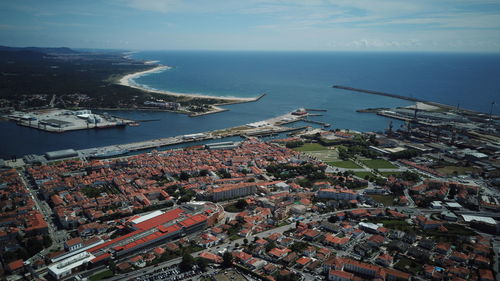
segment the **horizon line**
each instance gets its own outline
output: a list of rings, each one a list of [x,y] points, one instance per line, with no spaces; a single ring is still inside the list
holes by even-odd
[[[21,48],[68,48],[76,50],[107,50],[111,51],[134,52],[157,51],[190,51],[194,52],[198,51],[207,52],[288,52],[331,53],[337,52],[340,53],[419,53],[452,54],[500,54],[500,51],[460,50],[393,50],[371,49],[350,49],[352,50],[344,49],[333,50],[315,49],[207,49],[199,48],[201,49],[191,48],[184,49],[176,48],[153,48],[149,49],[139,48],[113,48],[91,47],[81,47],[59,46],[39,46],[29,45],[21,46],[0,44],[0,47]]]

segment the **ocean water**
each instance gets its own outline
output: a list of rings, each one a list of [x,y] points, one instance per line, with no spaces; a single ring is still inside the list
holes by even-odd
[[[152,88],[176,92],[223,96],[253,97],[265,92],[266,96],[257,102],[227,106],[228,112],[192,118],[181,114],[158,112],[113,111],[108,113],[132,119],[160,119],[160,121],[142,123],[139,127],[116,128],[103,130],[89,130],[55,134],[17,126],[11,122],[0,121],[2,140],[0,144],[0,158],[71,148],[78,149],[130,142],[200,132],[245,124],[273,117],[300,108],[310,108],[327,109],[316,120],[330,123],[332,128],[346,128],[362,131],[379,131],[387,128],[389,120],[372,114],[356,113],[357,108],[406,106],[412,103],[403,100],[336,89],[331,85],[341,85],[374,90],[409,96],[452,105],[489,113],[491,102],[500,98],[500,55],[468,54],[367,53],[289,52],[234,52],[153,51],[135,53],[133,58],[158,61],[173,68],[160,73],[155,73],[137,78],[135,82]],[[500,103],[493,108],[494,114],[500,114]],[[395,128],[402,123],[394,121]]]

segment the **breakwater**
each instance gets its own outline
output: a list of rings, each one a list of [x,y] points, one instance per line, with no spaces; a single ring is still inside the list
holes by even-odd
[[[416,102],[427,102],[425,101],[420,99],[394,94],[376,91],[351,87],[339,85],[335,85],[331,87],[335,88],[352,91],[364,93],[379,95],[384,96],[406,100]]]
[[[434,106],[439,107],[446,110],[459,112],[463,114],[480,118],[489,118],[489,116],[484,113],[468,109],[461,108],[457,108],[457,107],[435,102],[431,101],[428,101],[421,99],[410,97],[394,94],[382,92],[365,89],[355,88],[347,86],[337,85],[333,85],[332,88],[334,88],[351,91],[371,94],[390,97],[414,102],[419,102]],[[495,120],[500,120],[500,116],[491,114],[491,118]]]

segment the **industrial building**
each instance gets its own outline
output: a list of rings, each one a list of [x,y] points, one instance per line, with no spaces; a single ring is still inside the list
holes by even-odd
[[[63,149],[65,150],[61,150],[49,152],[45,153],[46,158],[50,160],[61,159],[65,158],[74,157],[78,156],[78,153],[73,149]]]
[[[125,222],[124,226],[132,232],[105,242],[101,242],[92,247],[49,266],[49,274],[55,278],[60,279],[73,273],[84,266],[91,266],[99,264],[112,258],[117,259],[133,252],[144,248],[148,246],[155,245],[193,233],[202,230],[220,220],[222,216],[223,208],[212,203],[203,203],[190,206],[176,208],[168,211],[156,211],[143,216],[134,216]]]
[[[48,268],[49,275],[53,277],[57,280],[61,279],[70,275],[78,271],[82,268],[84,268],[86,264],[90,261],[95,258],[93,255],[88,252],[83,252],[74,256],[51,265]]]

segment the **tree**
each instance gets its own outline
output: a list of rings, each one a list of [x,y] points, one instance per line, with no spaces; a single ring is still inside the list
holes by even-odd
[[[189,202],[192,198],[192,197],[186,194],[186,195],[181,196],[178,200],[177,203],[180,204],[185,202]]]
[[[333,223],[337,222],[338,221],[338,217],[335,215],[333,215],[328,218],[328,222]]]
[[[288,148],[294,148],[302,146],[304,143],[301,141],[290,141],[292,142],[288,142],[284,145]]]
[[[41,241],[36,237],[32,237],[26,241],[26,248],[28,252],[31,256],[43,250],[43,241]]]
[[[231,174],[227,171],[224,169],[220,169],[219,171],[219,175],[220,174],[222,178],[231,178]]]
[[[247,242],[249,242],[247,238],[246,237],[243,241],[245,245],[249,243]]]
[[[201,258],[196,258],[195,261],[196,265],[203,271],[205,271],[207,267],[208,263],[209,262],[205,259]]]
[[[114,260],[110,260],[112,261],[109,261],[108,266],[110,270],[114,273],[118,272],[117,271],[117,268],[115,263]]]
[[[180,270],[184,272],[192,269],[192,268],[194,264],[194,258],[189,254],[185,253],[182,257],[182,260],[180,264],[179,265]]]
[[[239,199],[235,204],[236,207],[241,210],[245,209],[248,205],[249,204],[245,201],[247,200],[241,199]]]
[[[44,235],[43,238],[43,244],[45,248],[47,248],[51,246],[52,244],[52,240],[50,236],[48,235]]]
[[[223,254],[223,260],[222,265],[224,268],[228,268],[232,266],[233,262],[233,259],[232,254],[227,251]]]
[[[182,171],[179,177],[181,179],[179,180],[186,181],[188,180],[190,176],[187,172],[183,171],[183,173]]]
[[[338,150],[339,158],[340,158],[345,161],[346,160],[348,160],[351,155],[349,153],[345,148],[339,147]]]
[[[268,243],[265,248],[267,253],[269,251],[276,247],[276,245],[274,241],[272,241]]]
[[[398,178],[399,178],[406,181],[411,181],[416,182],[420,181],[420,176],[416,173],[409,171],[404,171],[403,173],[399,174]]]

